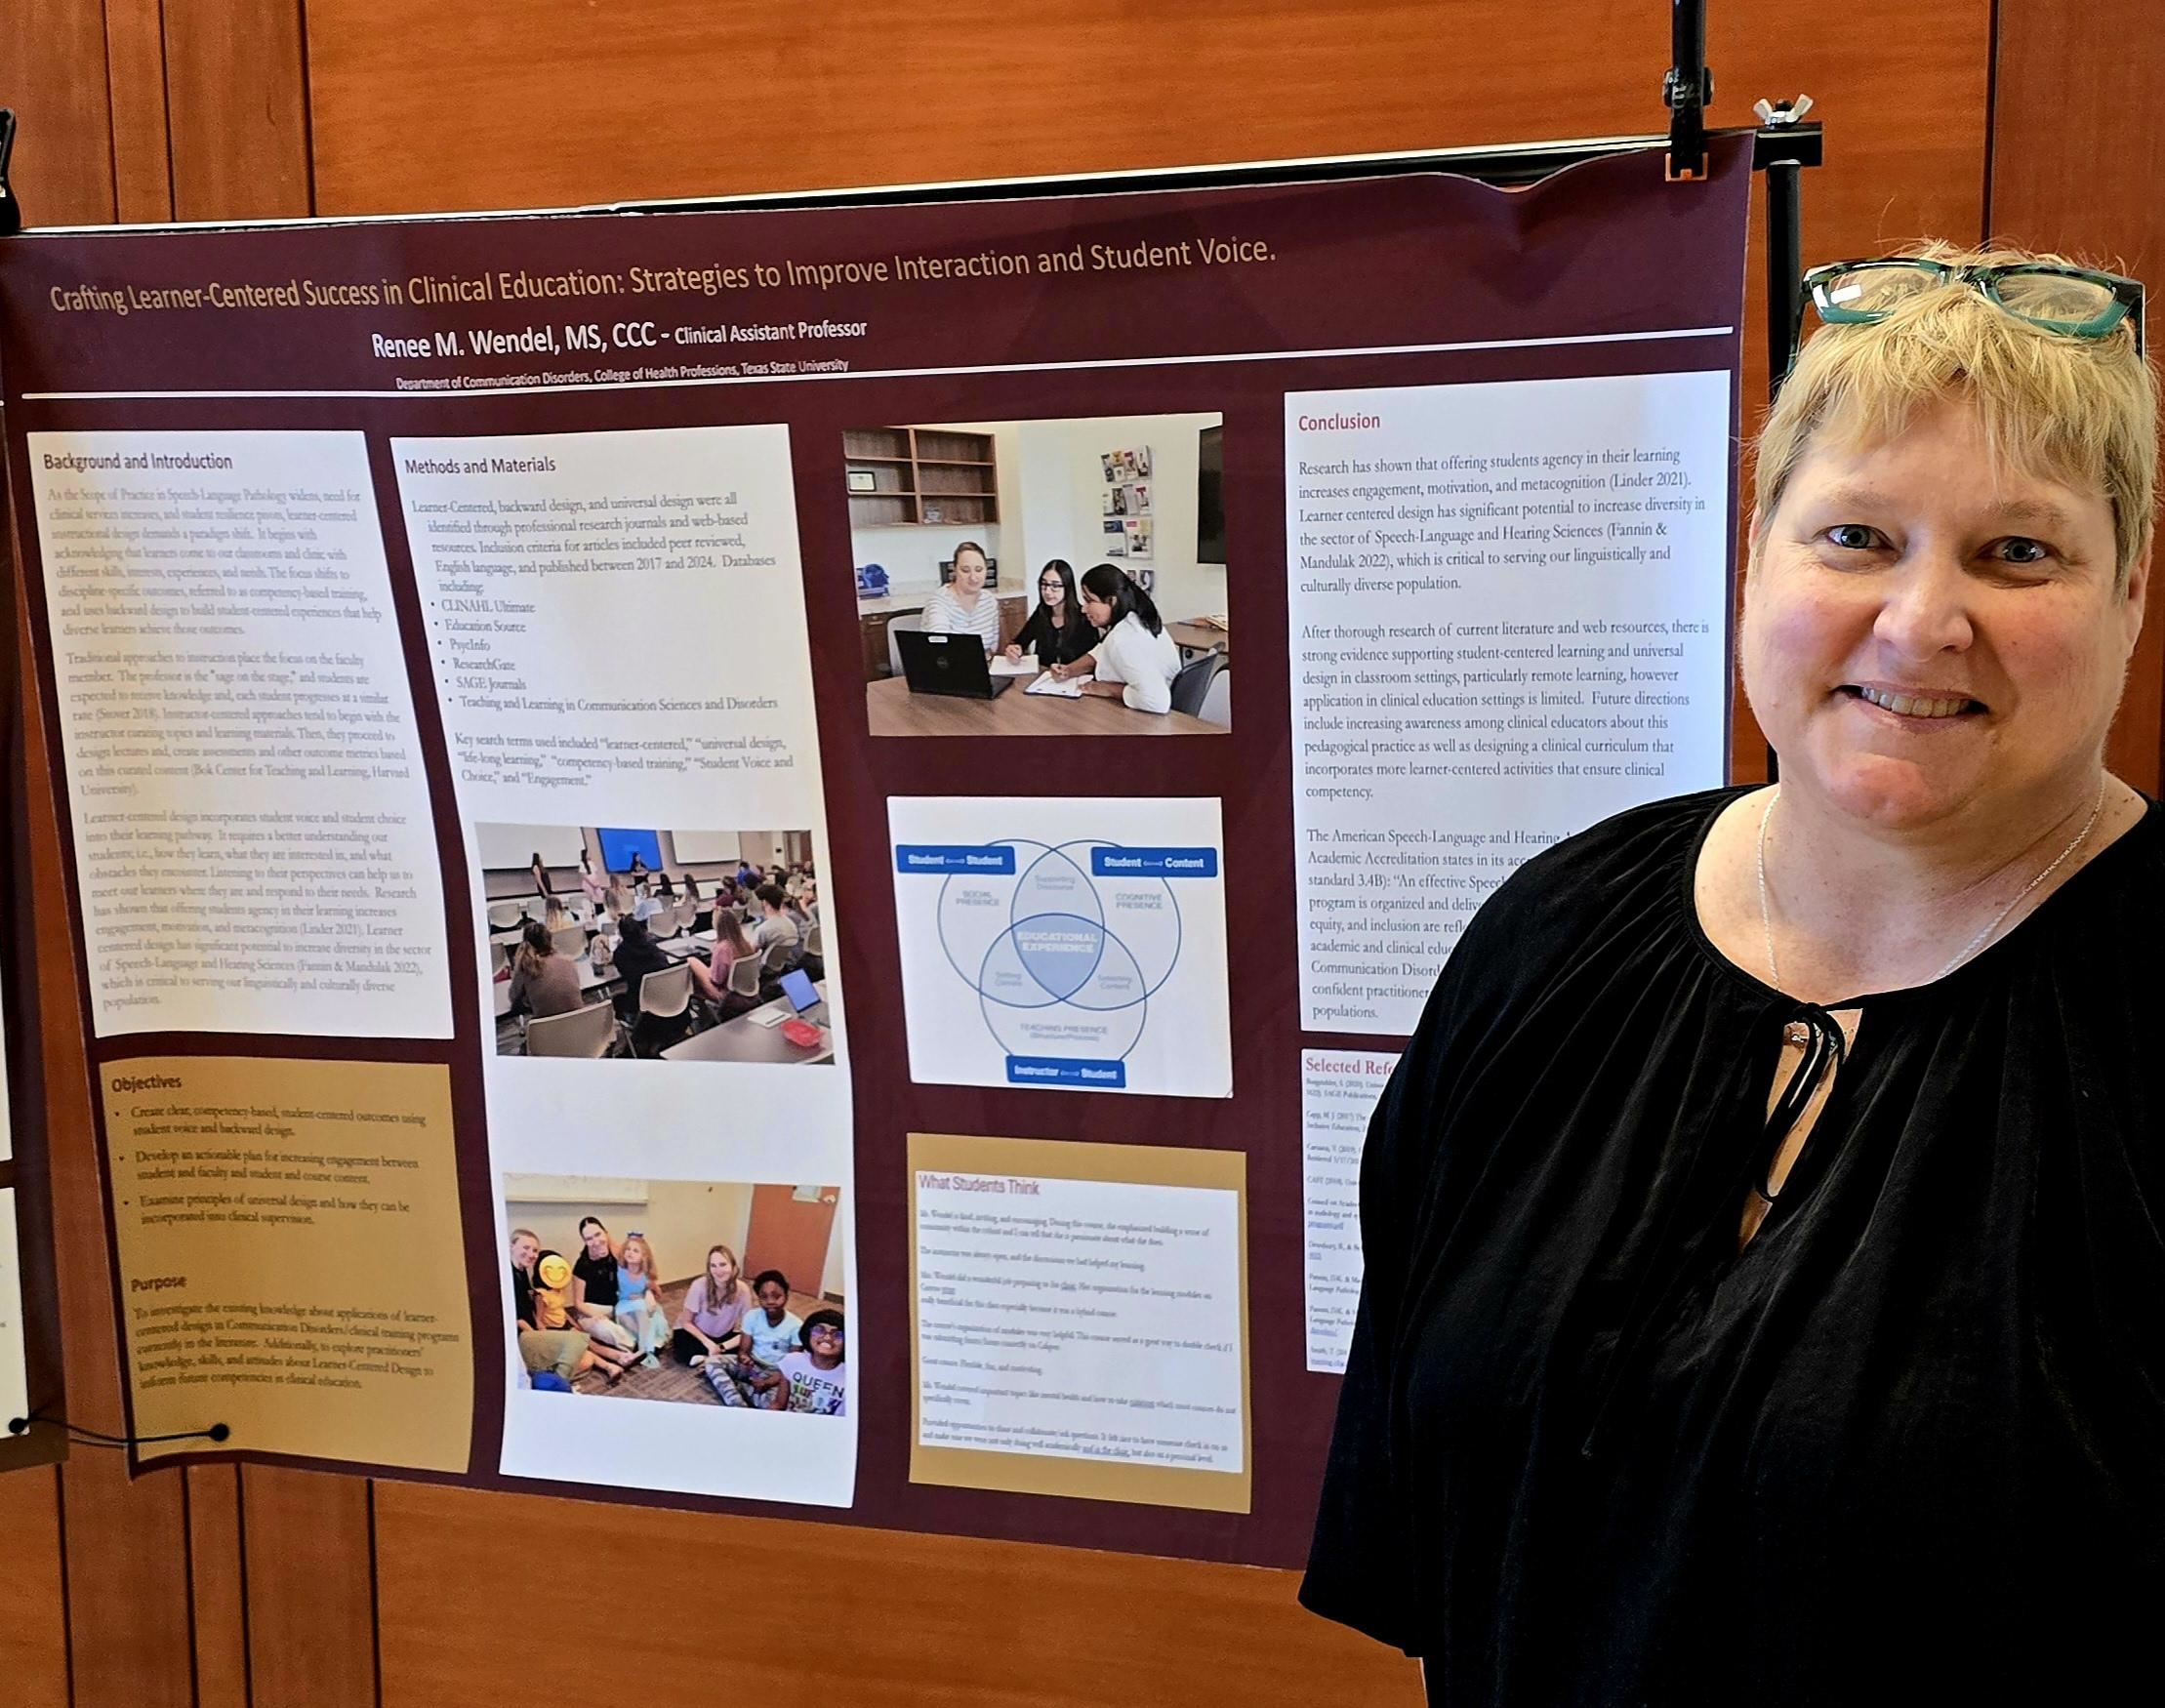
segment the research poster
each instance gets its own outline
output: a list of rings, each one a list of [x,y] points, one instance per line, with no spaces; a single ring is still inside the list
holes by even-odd
[[[0,266],[6,460],[67,878],[48,916],[71,935],[112,1232],[128,1427],[136,1469],[252,1458],[566,1496],[1291,1566],[1302,1558],[1361,1279],[1357,1168],[1367,1116],[1467,916],[1516,864],[1624,804],[1720,780],[1725,762],[1746,150],[1719,141],[1707,182],[1668,184],[1658,151],[1601,158],[1515,191],[1411,170],[936,200],[843,194],[777,205],[25,233]],[[13,1175],[25,1253],[45,1249],[42,1200]],[[19,1272],[31,1325],[52,1288],[33,1257]]]

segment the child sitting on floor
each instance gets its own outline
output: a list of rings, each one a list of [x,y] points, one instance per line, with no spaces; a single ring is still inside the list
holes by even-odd
[[[642,1233],[633,1230],[626,1236],[618,1263],[618,1299],[614,1313],[616,1322],[632,1336],[644,1367],[658,1367],[657,1351],[670,1340],[670,1325],[658,1296],[659,1283],[652,1252]]]
[[[803,1351],[787,1353],[778,1367],[789,1386],[786,1410],[835,1416],[845,1415],[846,1380],[843,1317],[837,1311],[822,1310],[810,1313],[802,1322]]]
[[[789,1311],[790,1281],[778,1271],[770,1269],[755,1278],[754,1291],[758,1307],[747,1313],[739,1325],[745,1341],[745,1351],[734,1357],[710,1361],[705,1367],[708,1382],[723,1404],[783,1410],[790,1387],[779,1369],[784,1357],[797,1349],[802,1322]]]

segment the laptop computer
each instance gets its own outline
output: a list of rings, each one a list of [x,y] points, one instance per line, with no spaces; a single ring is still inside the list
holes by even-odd
[[[785,1001],[777,1001],[754,1012],[748,1017],[762,1026],[771,1028],[793,1018],[815,1024],[825,1023],[826,1017],[824,1000],[812,979],[800,969],[793,969],[781,975],[779,982]]]
[[[936,633],[916,630],[898,630],[895,635],[910,692],[990,700],[1007,689],[1015,677],[992,678],[982,642],[975,633]]]

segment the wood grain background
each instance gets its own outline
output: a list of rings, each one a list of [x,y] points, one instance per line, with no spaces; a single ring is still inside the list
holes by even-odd
[[[21,116],[15,181],[36,224],[512,207],[1593,136],[1658,129],[1668,9],[1657,0],[1186,0],[1178,7],[1057,0],[940,0],[907,9],[837,1],[657,0],[633,8],[583,0],[0,0],[0,101]],[[720,1631],[709,1646],[683,1612],[692,1586],[712,1582],[789,1618],[832,1615],[797,1669],[835,1704],[991,1704],[1417,1702],[1413,1665],[1297,1610],[1290,1574],[1042,1548],[616,1507],[256,1468],[203,1467],[127,1482],[114,1454],[80,1449],[68,1466],[0,1477],[10,1606],[0,1621],[0,1695],[26,1708],[376,1708],[622,1691],[645,1708],[711,1700],[731,1688]],[[1718,123],[1745,124],[1752,99],[1811,93],[1827,127],[1828,166],[1805,176],[1806,262],[1863,254],[1923,233],[2057,245],[2142,270],[2165,249],[2165,12],[2145,0],[1881,0],[1865,32],[1823,28],[1811,9],[1716,2],[1709,33]],[[116,1349],[70,948],[60,922],[38,942],[70,1412],[95,1428],[120,1427]],[[2152,622],[2113,743],[2120,774],[2157,789],[2165,677]],[[34,764],[29,786],[35,893],[62,894],[48,777]],[[1748,384],[1763,396],[1756,238]],[[1739,776],[1757,775],[1755,734],[1739,727]],[[645,1585],[652,1612],[635,1617],[621,1590]]]

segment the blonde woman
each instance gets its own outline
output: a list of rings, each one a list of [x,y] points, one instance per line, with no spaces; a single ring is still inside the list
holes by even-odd
[[[1761,434],[1738,654],[1743,688],[1780,762],[1777,787],[1717,790],[1630,811],[1539,854],[1469,924],[1374,1115],[1362,1166],[1364,1282],[1304,1600],[1424,1659],[1432,1702],[2104,1701],[2147,1665],[2165,1580],[2165,1149],[2151,1053],[2165,1025],[2165,813],[2104,768],[2104,747],[2149,589],[2157,397],[2140,344],[2141,286],[2042,257],[1939,249],[1815,271],[1821,319]]]
[[[540,1018],[570,1012],[584,1004],[577,963],[557,952],[551,930],[544,921],[528,920],[522,930],[522,940],[513,956],[509,990],[510,1011]]]
[[[692,1282],[680,1307],[671,1346],[674,1361],[697,1369],[709,1359],[739,1349],[743,1318],[756,1302],[741,1277],[735,1253],[726,1245],[717,1243],[709,1249],[704,1274]]]
[[[981,641],[988,656],[997,648],[1001,624],[999,600],[988,589],[989,559],[981,545],[967,540],[955,548],[950,580],[927,596],[920,615],[920,626],[926,632],[973,632]],[[772,881],[780,884],[784,878],[778,868]]]

